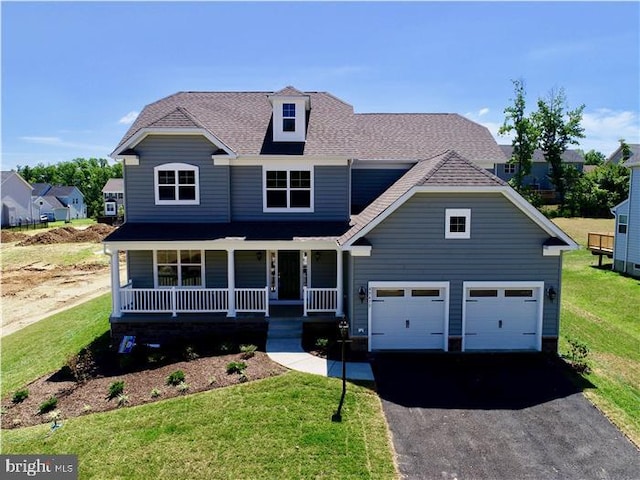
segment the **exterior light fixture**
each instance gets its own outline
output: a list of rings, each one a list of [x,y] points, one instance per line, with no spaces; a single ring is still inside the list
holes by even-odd
[[[364,286],[360,286],[358,292],[358,296],[361,302],[362,304],[367,296],[367,293],[365,288]]]
[[[557,293],[553,286],[549,287],[547,291],[547,295],[551,302],[552,302],[556,299],[557,295]]]
[[[321,252],[319,251],[315,251],[314,256],[316,262],[318,262],[320,260],[321,256]]]
[[[261,261],[263,256],[263,255],[262,251],[257,251],[256,253],[256,257],[257,261]]]

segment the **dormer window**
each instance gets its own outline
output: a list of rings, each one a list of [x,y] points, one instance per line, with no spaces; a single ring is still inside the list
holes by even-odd
[[[293,103],[284,103],[282,108],[283,116],[282,124],[283,128],[283,132],[295,132],[296,128],[295,129],[296,105]]]

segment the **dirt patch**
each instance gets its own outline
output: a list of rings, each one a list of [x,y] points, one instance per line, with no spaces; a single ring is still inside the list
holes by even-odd
[[[110,233],[114,231],[115,227],[103,224],[95,224],[83,229],[77,229],[70,226],[58,228],[33,235],[20,241],[16,246],[44,245],[58,243],[81,243],[86,242],[99,243]]]
[[[270,360],[264,352],[256,352],[251,359],[243,359],[239,353],[224,355],[216,355],[199,358],[189,361],[180,361],[158,366],[147,366],[145,370],[122,372],[118,373],[119,368],[114,365],[112,371],[82,383],[74,382],[64,370],[40,378],[25,387],[28,391],[28,398],[20,403],[13,403],[10,396],[2,400],[2,428],[16,428],[51,422],[50,414],[38,414],[39,405],[54,396],[58,400],[55,409],[63,419],[91,413],[144,404],[192,393],[199,392],[278,375],[285,372],[286,368]],[[175,386],[166,385],[167,376],[177,370],[183,370],[188,390],[183,392]],[[126,403],[119,405],[118,398],[108,399],[109,386],[117,381],[123,381]],[[227,364],[234,361],[246,363],[244,377],[236,373],[226,374]],[[156,397],[151,394],[154,388],[160,392]]]
[[[6,243],[17,242],[22,241],[29,238],[29,235],[24,234],[24,233],[8,231],[4,230],[0,230],[0,243]]]

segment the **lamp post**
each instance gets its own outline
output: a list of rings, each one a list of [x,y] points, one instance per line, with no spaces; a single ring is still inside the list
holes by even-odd
[[[332,422],[341,422],[342,419],[341,412],[345,397],[346,393],[346,372],[345,351],[345,347],[347,342],[349,326],[345,318],[343,318],[339,323],[338,327],[340,332],[341,338],[340,342],[341,342],[342,376],[342,392],[338,408],[335,414],[332,415]]]

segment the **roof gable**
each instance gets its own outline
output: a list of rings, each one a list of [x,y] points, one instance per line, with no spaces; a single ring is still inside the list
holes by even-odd
[[[109,178],[102,189],[102,193],[111,192],[124,192],[124,178]]]

